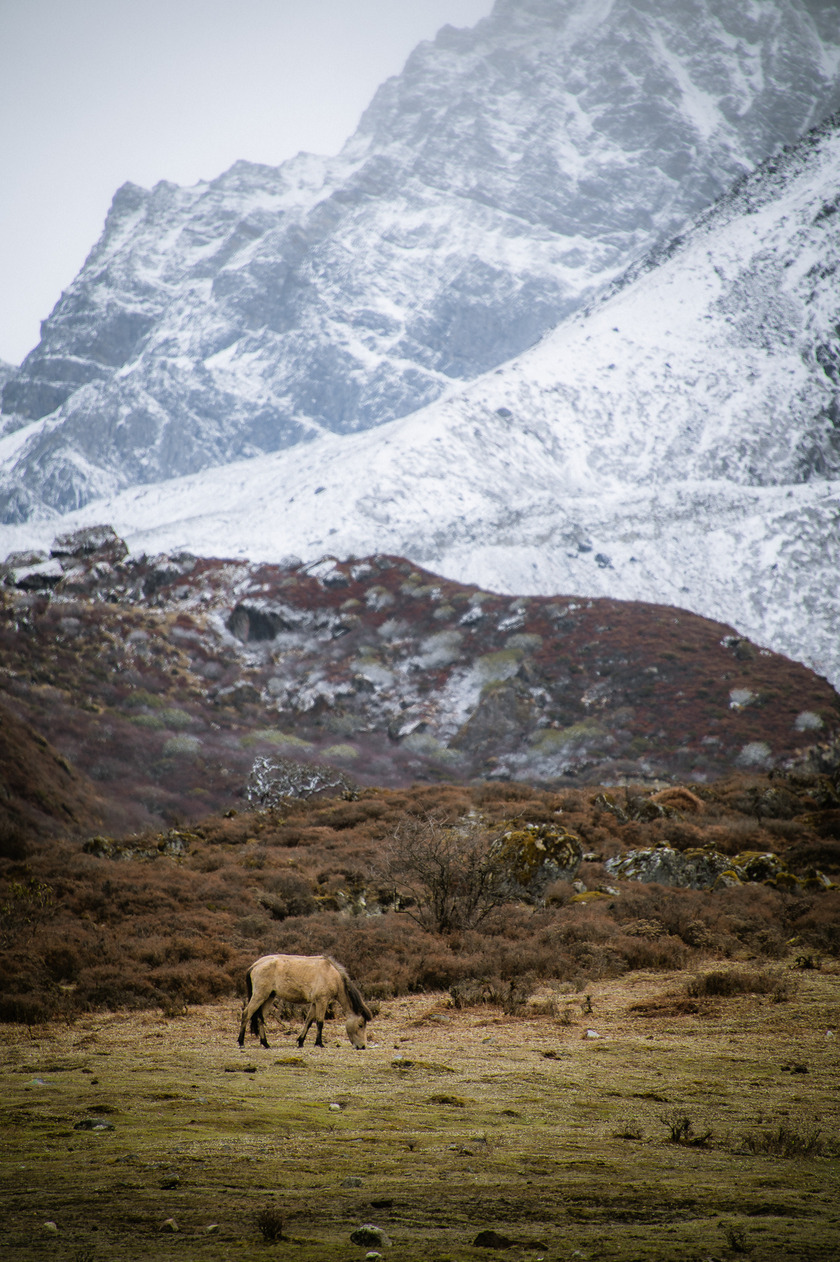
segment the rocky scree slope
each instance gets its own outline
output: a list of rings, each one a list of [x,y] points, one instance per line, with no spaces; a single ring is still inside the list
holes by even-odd
[[[419,781],[515,780],[543,786],[632,782],[706,781],[735,770],[751,773],[779,767],[834,739],[840,722],[840,699],[827,683],[803,667],[753,645],[727,627],[676,609],[604,599],[510,598],[445,580],[394,556],[279,566],[203,559],[188,555],[130,558],[114,532],[102,529],[55,541],[54,557],[20,556],[6,563],[0,627],[0,683],[10,711],[46,735],[101,794],[112,831],[148,826],[156,819],[194,818],[238,801],[257,757],[331,764],[363,784],[399,785]]]
[[[503,0],[472,30],[445,29],[413,53],[402,74],[384,83],[341,155],[331,160],[302,155],[276,169],[240,162],[216,180],[186,189],[162,182],[149,192],[129,184],[118,191],[99,242],[43,327],[42,340],[3,388],[2,519],[15,522],[46,511],[64,512],[119,489],[290,446],[325,430],[344,435],[406,414],[527,347],[654,241],[662,240],[746,170],[839,105],[837,76],[840,30],[836,6],[823,0],[668,0]]]

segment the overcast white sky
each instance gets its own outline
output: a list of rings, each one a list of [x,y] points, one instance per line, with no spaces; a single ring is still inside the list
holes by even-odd
[[[492,10],[492,0],[217,0],[0,0],[0,358],[16,364],[39,341],[39,321],[47,316],[99,235],[114,191],[128,179],[147,188],[163,178],[185,185],[218,175],[239,158],[276,164],[302,150],[331,155],[339,151],[381,81],[400,70],[414,46],[446,24],[469,27]]]

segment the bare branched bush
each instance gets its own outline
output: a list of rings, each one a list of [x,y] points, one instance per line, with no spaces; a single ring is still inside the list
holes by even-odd
[[[666,1126],[669,1132],[668,1142],[685,1146],[700,1147],[706,1146],[710,1141],[712,1134],[711,1130],[707,1130],[699,1134],[695,1133],[693,1123],[689,1116],[677,1109],[663,1114],[660,1118],[661,1123]]]
[[[746,1231],[740,1224],[721,1223],[720,1228],[723,1232],[726,1238],[728,1246],[733,1252],[747,1254],[753,1251],[753,1245],[748,1242]]]
[[[251,805],[263,809],[269,809],[280,805],[288,799],[301,799],[305,800],[330,794],[352,799],[357,793],[357,786],[343,771],[330,765],[299,761],[268,755],[260,755],[253,763],[246,787],[246,798]]]
[[[256,1225],[265,1243],[277,1243],[283,1239],[283,1219],[280,1213],[276,1209],[269,1207],[258,1212],[256,1216]]]
[[[510,884],[506,869],[483,823],[475,817],[453,818],[442,813],[430,812],[422,816],[407,815],[395,830],[379,876],[394,890],[394,903],[424,929],[443,934],[476,927],[495,909],[510,899]]]

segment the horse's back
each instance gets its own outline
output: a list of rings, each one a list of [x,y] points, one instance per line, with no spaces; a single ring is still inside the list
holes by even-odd
[[[249,973],[255,986],[259,983],[270,988],[278,997],[294,1002],[310,1002],[314,996],[334,991],[341,973],[333,961],[324,955],[310,956],[301,956],[281,954],[270,954],[259,958],[250,968]]]

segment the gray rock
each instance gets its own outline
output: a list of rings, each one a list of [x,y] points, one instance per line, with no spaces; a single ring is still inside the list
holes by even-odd
[[[91,1116],[83,1119],[74,1125],[74,1130],[83,1131],[94,1131],[100,1132],[116,1130],[113,1123],[101,1117]]]
[[[56,536],[51,547],[51,556],[56,557],[85,557],[106,549],[110,552],[116,552],[121,556],[127,555],[128,550],[124,542],[110,525],[102,524],[63,533]]]
[[[802,882],[787,872],[778,856],[768,852],[746,851],[734,856],[697,848],[678,851],[665,844],[649,849],[632,850],[623,855],[607,860],[604,866],[612,876],[669,886],[702,889],[751,883],[765,883],[788,889],[798,887]]]
[[[351,1242],[357,1245],[368,1246],[374,1248],[387,1248],[391,1246],[391,1240],[382,1228],[367,1222],[352,1232],[350,1238]]]

